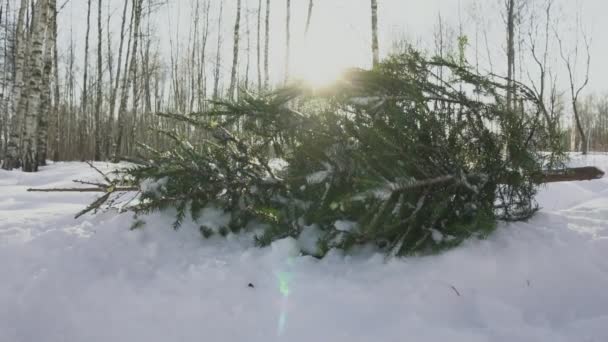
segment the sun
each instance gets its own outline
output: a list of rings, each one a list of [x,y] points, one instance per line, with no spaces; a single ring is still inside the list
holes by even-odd
[[[362,66],[362,61],[365,57],[358,48],[351,35],[343,30],[337,29],[330,24],[323,26],[318,26],[316,30],[311,30],[308,35],[299,40],[299,44],[295,46],[292,62],[292,66],[290,72],[293,78],[305,81],[314,87],[322,87],[330,85],[336,81],[347,69]]]
[[[304,44],[299,50],[298,57],[295,61],[292,72],[295,78],[302,80],[315,87],[322,87],[327,86],[336,81],[339,77],[347,68],[352,67],[345,59],[341,57],[337,51],[336,47],[330,46],[319,46],[323,44],[316,43],[314,44]]]

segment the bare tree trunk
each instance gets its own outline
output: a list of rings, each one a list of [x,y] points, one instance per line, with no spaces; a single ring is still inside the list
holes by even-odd
[[[151,77],[151,73],[150,58],[151,54],[152,34],[150,22],[151,14],[151,6],[148,6],[148,11],[147,20],[145,48],[142,52],[143,83],[144,93],[144,113],[150,113],[152,109],[151,86],[150,87]]]
[[[76,57],[75,50],[75,46],[73,36],[73,27],[70,23],[70,39],[66,80],[67,86],[67,106],[66,104],[67,110],[67,121],[65,126],[68,127],[66,136],[67,136],[65,147],[66,155],[71,159],[76,156],[76,148],[74,147],[77,143],[74,130],[68,128],[77,125],[77,120],[75,110],[75,61]]]
[[[515,60],[515,42],[514,44],[515,36],[515,0],[506,0],[507,24],[507,60],[508,64],[507,83],[507,109],[512,111],[513,107],[513,102],[515,101],[513,91],[514,93],[514,86]]]
[[[261,18],[262,4],[262,0],[258,0],[257,19],[257,71],[258,89],[259,92],[262,88],[262,79],[261,46]]]
[[[371,0],[372,24],[372,44],[373,64],[374,68],[378,64],[380,59],[379,56],[378,30],[378,7],[377,0]]]
[[[126,110],[128,99],[128,91],[137,75],[137,65],[138,37],[140,23],[142,10],[143,0],[133,0],[133,14],[134,24],[132,29],[133,43],[129,68],[125,76],[125,81],[123,84],[123,94],[120,101],[117,133],[114,145],[112,161],[119,162],[120,150],[122,143],[125,120]],[[134,104],[134,108],[136,108],[136,104]],[[137,91],[134,88],[134,93]]]
[[[9,116],[10,96],[7,91],[10,77],[9,67],[11,63],[9,63],[10,56],[8,47],[9,41],[9,24],[10,2],[6,1],[6,12],[0,4],[0,24],[2,19],[5,19],[4,28],[4,33],[5,37],[3,47],[3,57],[5,62],[3,66],[3,70],[4,74],[2,80],[2,92],[0,100],[4,106],[1,114],[0,115],[2,119],[2,127],[0,130],[0,135],[2,136],[2,140],[0,143],[0,159],[4,159],[6,156],[6,150],[8,142],[8,138],[10,129]]]
[[[80,138],[79,145],[79,156],[81,160],[87,159],[87,149],[86,151],[87,143],[87,130],[86,119],[88,115],[88,74],[89,44],[90,28],[91,6],[91,0],[87,0],[87,15],[86,28],[85,41],[84,64],[83,85],[81,99],[81,116],[79,122],[79,128],[78,130]]]
[[[27,98],[27,109],[25,117],[25,130],[23,139],[22,162],[23,164],[22,169],[26,172],[34,172],[38,170],[38,160],[36,154],[36,144],[42,86],[42,71],[44,56],[44,45],[48,8],[48,0],[39,0],[36,4],[36,10],[32,22],[32,31],[29,44],[30,46],[28,68],[28,84],[26,90],[22,96]]]
[[[247,90],[249,89],[249,78],[251,63],[251,38],[250,21],[250,17],[249,8],[246,4],[245,8],[246,28],[247,43],[246,52],[246,65],[244,85],[244,89]]]
[[[28,5],[28,0],[21,0],[16,26],[15,39],[15,62],[12,110],[13,116],[12,128],[7,146],[7,151],[2,168],[6,170],[11,170],[19,165],[19,149],[24,118],[24,109],[21,108],[21,96],[24,86],[24,65],[26,44],[25,37],[25,15]]]
[[[54,30],[56,18],[56,0],[48,0],[46,31],[46,40],[44,56],[44,63],[42,79],[41,105],[39,115],[37,145],[37,150],[38,164],[42,166],[46,165],[47,154],[48,124],[49,118],[52,111],[51,100],[51,81],[53,69],[53,60],[56,41],[55,30]]]
[[[206,109],[207,88],[206,73],[207,49],[209,33],[210,0],[207,0],[205,7],[205,21],[203,34],[202,39],[202,44],[200,58],[200,66],[198,79],[199,103],[199,111],[205,111]]]
[[[197,100],[198,92],[196,91],[197,87],[198,71],[199,65],[197,55],[198,51],[199,37],[200,9],[200,0],[195,0],[195,5],[191,15],[191,19],[194,25],[190,27],[188,46],[190,47],[190,55],[187,61],[187,68],[191,71],[188,76],[190,84],[189,87],[189,99],[188,112],[190,113],[194,112],[195,103]],[[146,67],[145,62],[142,66]]]
[[[113,130],[113,125],[117,95],[119,87],[121,76],[121,71],[123,50],[124,44],[125,32],[125,28],[127,16],[127,10],[129,1],[125,0],[123,8],[121,24],[120,37],[119,47],[117,63],[117,70],[115,76],[115,83],[110,85],[109,112],[108,122],[107,129],[109,135]],[[106,155],[109,157],[111,153],[110,148],[110,140],[112,139],[107,139],[105,150]],[[110,51],[110,41],[108,41],[108,51]],[[111,58],[108,60],[111,61]]]
[[[221,31],[223,12],[223,1],[220,4],[220,9],[218,23],[218,33],[216,59],[215,63],[214,76],[214,86],[213,99],[219,99],[219,83],[221,64],[221,56],[222,36]]]
[[[53,161],[58,161],[60,157],[60,151],[61,132],[62,134],[61,126],[61,116],[59,115],[60,99],[59,74],[59,68],[58,45],[56,41],[53,47],[54,71],[54,95],[53,116],[54,120],[55,130],[53,153]],[[58,31],[57,17],[56,0],[54,0],[55,4],[54,19],[52,23],[53,35],[56,39]],[[63,139],[67,140],[66,138]]]
[[[236,22],[234,28],[234,38],[233,55],[233,59],[229,92],[229,99],[234,99],[234,96],[237,78],[237,74],[239,51],[240,28],[241,8],[241,0],[237,0],[237,7]]]
[[[286,41],[285,64],[285,82],[287,82],[289,78],[290,68],[290,64],[291,42],[291,0],[286,0]]]
[[[305,29],[305,37],[307,37],[309,32],[312,17],[314,2],[313,0],[309,0],[309,4],[308,8],[306,24]]]
[[[588,154],[588,137],[583,126],[579,105],[579,100],[581,92],[587,87],[589,81],[591,58],[589,41],[586,34],[583,32],[582,36],[585,47],[586,61],[585,77],[580,86],[576,86],[575,72],[579,51],[579,37],[577,36],[574,43],[575,45],[574,50],[571,54],[567,54],[564,50],[562,39],[556,34],[556,38],[559,45],[561,58],[565,65],[568,72],[569,80],[569,85],[572,109],[577,130],[581,140],[581,148],[584,155]],[[577,12],[577,25],[581,26],[580,14]]]
[[[266,6],[265,29],[265,36],[264,59],[264,88],[268,90],[269,84],[269,46],[270,40],[269,42],[270,32],[270,4],[271,0],[267,0]]]
[[[94,160],[99,161],[101,160],[102,147],[101,136],[101,129],[102,123],[100,118],[101,114],[102,100],[103,72],[102,57],[102,43],[103,35],[102,28],[102,0],[98,0],[98,26],[97,64],[97,92],[96,96],[94,120],[95,120],[95,131],[94,156]]]

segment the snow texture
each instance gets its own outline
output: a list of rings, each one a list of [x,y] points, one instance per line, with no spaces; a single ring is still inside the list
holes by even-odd
[[[343,232],[352,232],[358,229],[358,223],[356,222],[341,220],[334,222],[334,226],[336,230]]]
[[[95,172],[82,163],[52,164],[36,174],[0,171],[0,342],[59,342],[274,341],[365,341],[510,342],[514,341],[587,342],[608,342],[608,179],[548,185],[539,195],[542,211],[528,222],[500,226],[487,240],[469,240],[460,247],[440,255],[386,261],[372,249],[362,248],[350,257],[334,250],[323,260],[298,255],[298,250],[311,236],[279,241],[264,249],[254,248],[248,235],[202,238],[198,229],[202,223],[186,222],[177,233],[171,227],[174,218],[170,212],[141,217],[147,225],[131,232],[132,214],[105,213],[73,220],[73,216],[97,195],[86,193],[27,193],[26,188],[73,186],[71,179],[98,179]],[[574,160],[574,165],[594,165],[608,169],[608,155],[594,155]],[[204,212],[201,221],[221,226],[225,214],[211,209]],[[96,166],[108,170],[110,166],[99,162]],[[318,234],[312,226],[309,235]]]

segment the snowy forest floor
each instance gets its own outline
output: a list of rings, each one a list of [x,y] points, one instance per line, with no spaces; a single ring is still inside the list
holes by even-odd
[[[134,215],[109,212],[74,220],[72,216],[89,203],[97,194],[68,193],[27,193],[29,187],[72,187],[72,179],[98,180],[97,174],[84,163],[55,163],[36,174],[0,171],[0,342],[66,342],[273,341],[448,341],[452,342],[575,341],[579,342],[608,341],[608,178],[593,181],[552,184],[544,188],[538,198],[543,209],[527,223],[504,224],[486,241],[473,240],[441,255],[385,261],[383,256],[365,249],[349,257],[334,252],[322,260],[295,256],[289,241],[281,241],[266,249],[253,248],[250,236],[202,239],[196,223],[188,222],[177,233],[171,229],[172,215],[153,214],[144,218],[147,223],[141,230],[129,231]],[[572,165],[594,165],[608,172],[608,155],[575,156]],[[226,219],[210,209],[202,218],[210,224]],[[110,169],[110,164],[98,163],[99,168]]]

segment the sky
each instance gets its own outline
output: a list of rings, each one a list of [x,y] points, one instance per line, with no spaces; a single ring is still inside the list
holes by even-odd
[[[468,38],[467,56],[471,63],[477,55],[481,69],[489,70],[491,64],[493,72],[504,73],[504,26],[500,11],[502,0],[379,0],[380,43],[381,55],[388,55],[395,41],[406,39],[420,49],[432,50],[434,46],[433,34],[436,29],[439,15],[443,16],[446,26],[457,32],[461,29]],[[332,78],[341,70],[347,67],[368,67],[371,63],[370,0],[316,0],[309,37],[303,38],[308,0],[292,0],[292,32],[291,75],[307,76],[313,80],[321,82]],[[558,22],[553,29],[563,36],[566,47],[572,47],[576,41],[574,32],[576,8],[580,8],[584,28],[591,40],[591,80],[587,92],[608,92],[608,85],[604,81],[608,75],[608,66],[601,61],[608,59],[608,45],[604,44],[604,32],[608,32],[608,22],[603,18],[608,11],[608,2],[604,0],[556,0],[555,16]],[[191,25],[191,0],[168,0],[167,4],[160,7],[152,16],[152,26],[158,39],[157,44],[167,62],[171,54],[170,40],[174,41],[173,52],[183,51]],[[83,51],[86,11],[86,0],[68,0],[67,4],[60,14],[59,22],[61,51],[66,51],[71,35],[76,43],[76,50]],[[276,81],[283,79],[285,55],[285,0],[271,0],[271,78]],[[221,1],[224,7],[224,18],[221,30],[223,36],[222,53],[222,71],[228,73],[231,65],[232,33],[235,17],[235,0],[211,0],[212,4],[210,53],[215,54],[218,9]],[[251,62],[255,67],[256,16],[257,0],[243,0],[244,12],[242,26],[245,31],[249,17]],[[123,0],[106,0],[112,14],[110,25],[116,44]],[[552,46],[550,56],[550,61],[562,87],[566,86],[566,74],[556,46]],[[241,70],[244,69],[247,41],[246,32],[241,32]],[[576,80],[580,81],[584,67],[580,65]],[[488,38],[488,50],[485,44],[483,30]],[[252,76],[258,75],[252,66]]]

